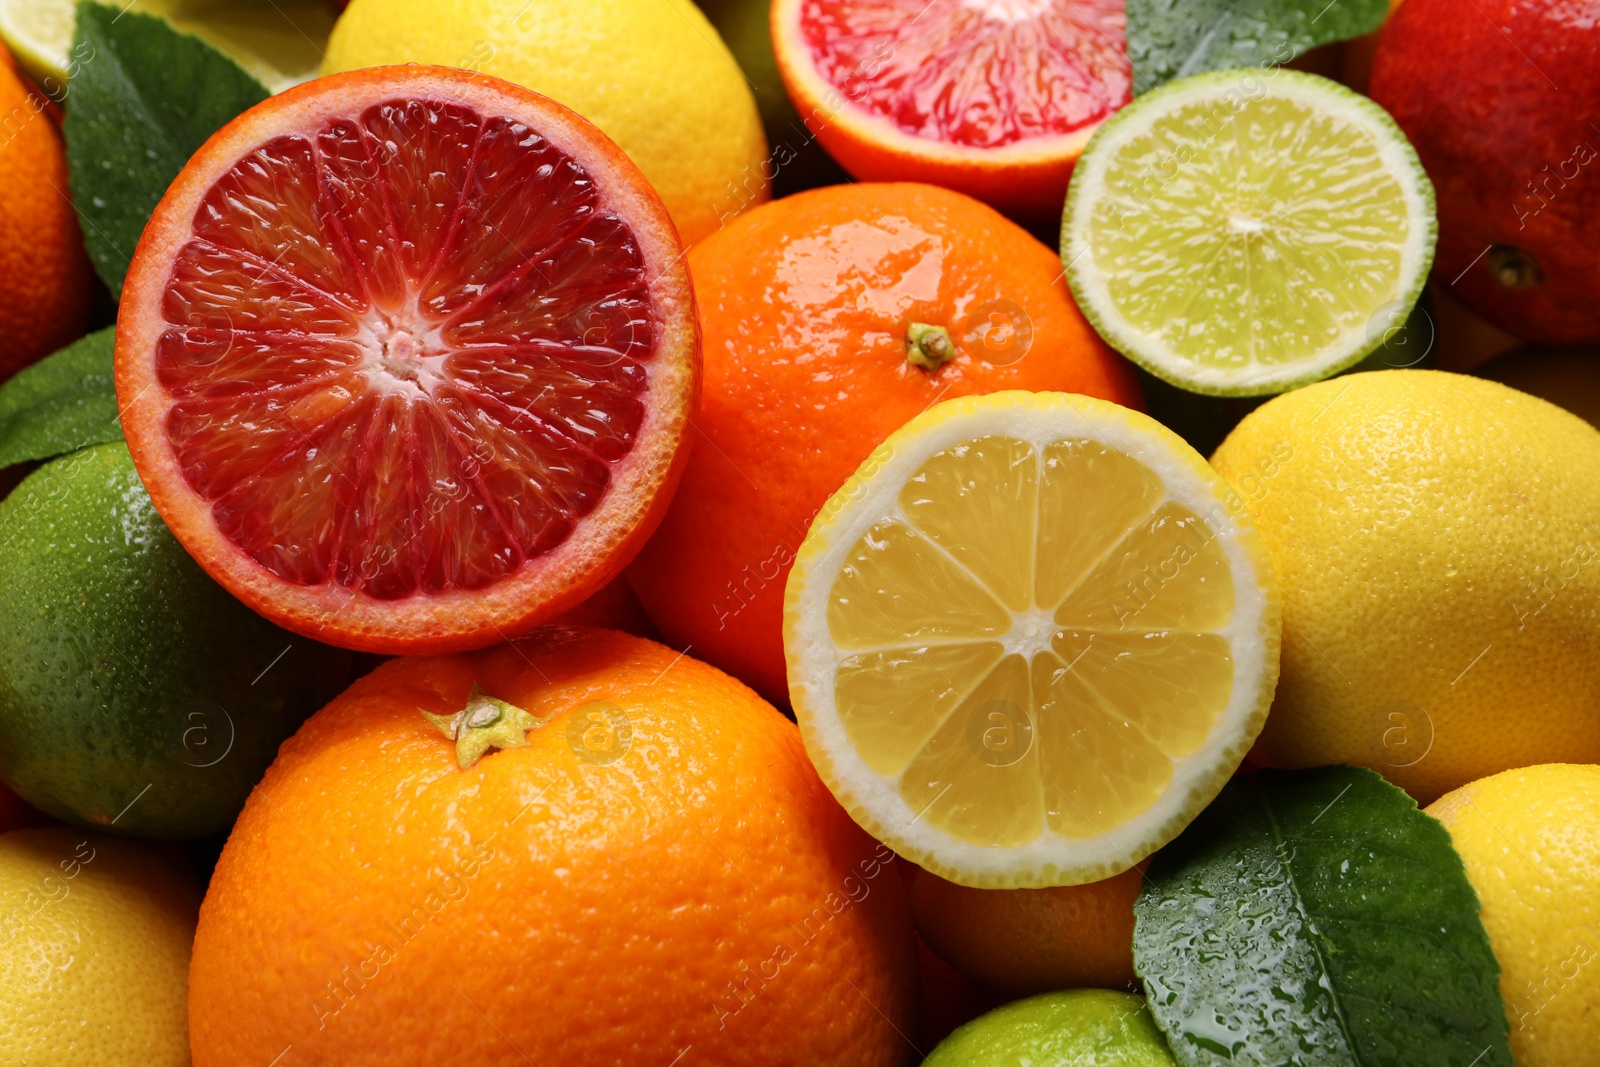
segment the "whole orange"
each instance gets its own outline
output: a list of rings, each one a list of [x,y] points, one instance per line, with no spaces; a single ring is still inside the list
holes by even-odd
[[[0,66],[0,208],[0,381],[78,337],[84,330],[91,294],[92,272],[71,200],[63,140],[43,101],[25,85],[8,53]]]
[[[914,1011],[916,956],[903,887],[887,850],[868,839],[835,802],[808,762],[795,726],[723,672],[644,639],[597,629],[546,627],[522,642],[467,656],[391,660],[316,715],[290,740],[249,801],[220,858],[202,909],[190,977],[190,1028],[195,1067],[283,1064],[520,1067],[526,1063],[602,1065],[890,1065],[906,1061]],[[474,704],[474,687],[511,705],[488,731],[514,725],[500,740],[525,746],[491,750],[462,770],[459,750],[423,712],[450,715]]]
[[[1134,927],[1133,904],[1139,892],[1144,863],[1111,878],[1082,885],[1032,889],[999,890],[964,887],[919,869],[911,889],[912,910],[918,931],[930,948],[953,967],[976,982],[1019,996],[1069,988],[1134,988],[1132,942]]]
[[[787,702],[781,622],[784,585],[795,553],[820,507],[887,436],[931,404],[951,397],[1010,389],[1071,391],[1142,407],[1133,372],[1093,333],[1068,294],[1058,254],[991,209],[964,195],[924,184],[859,184],[804,192],[747,212],[690,250],[688,260],[700,314],[705,379],[688,468],[664,521],[628,574],[648,612],[669,640],[738,676],[773,701]]]

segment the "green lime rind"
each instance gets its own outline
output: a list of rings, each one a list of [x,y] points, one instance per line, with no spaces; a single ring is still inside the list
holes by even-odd
[[[338,693],[349,678],[350,654],[283,631],[246,608],[203,572],[163,524],[141,482],[125,444],[116,441],[52,460],[29,475],[0,505],[0,720],[0,779],[28,802],[65,822],[126,836],[168,839],[196,838],[227,829],[282,743],[306,717]]]
[[[1068,285],[1087,319],[1108,343],[1154,375],[1189,392],[1230,397],[1274,394],[1319,381],[1355,365],[1381,347],[1394,322],[1405,318],[1423,292],[1437,239],[1435,192],[1414,150],[1389,115],[1367,98],[1320,76],[1275,68],[1214,71],[1172,81],[1138,98],[1096,130],[1075,170],[1064,209],[1061,250]],[[1371,186],[1333,189],[1330,162],[1311,153],[1331,150],[1330,131],[1347,138],[1374,163],[1355,173]],[[1282,346],[1319,314],[1337,335],[1300,353],[1268,360],[1258,357],[1263,345]],[[1264,172],[1269,189],[1293,182],[1346,208],[1343,214],[1275,202],[1258,184]],[[1369,230],[1383,221],[1385,212],[1404,221],[1394,240],[1354,239],[1327,229],[1338,221]],[[1242,152],[1240,113],[1252,119],[1242,136],[1259,140],[1282,134],[1286,148],[1268,146],[1275,158]],[[1264,121],[1272,110],[1308,109],[1316,130]],[[1095,245],[1109,243],[1108,217],[1119,230],[1132,221],[1127,243],[1143,261]],[[1122,150],[1165,151],[1149,166],[1115,172]],[[1192,136],[1200,126],[1152,128],[1186,110],[1208,124],[1201,139]],[[1176,292],[1189,297],[1175,315],[1151,316],[1149,306]],[[1215,219],[1193,209],[1196,189],[1209,196]],[[1231,156],[1235,166],[1208,184],[1203,178]],[[1249,321],[1249,331],[1226,330],[1228,314]],[[1132,199],[1112,193],[1110,183],[1139,190]],[[1213,246],[1218,251],[1187,273],[1191,261]],[[1211,313],[1188,317],[1190,307],[1214,303]],[[1180,352],[1175,336],[1207,357]],[[1141,310],[1156,323],[1148,328],[1134,321]],[[1260,314],[1273,297],[1279,301],[1276,315]],[[1369,209],[1362,194],[1387,195]],[[1147,231],[1164,224],[1169,232],[1150,239]],[[1295,166],[1285,166],[1285,151],[1298,153]],[[1224,253],[1245,266],[1230,272]]]
[[[1080,1065],[1096,1067],[1175,1067],[1176,1063],[1143,998],[1124,992],[1095,989],[1077,989],[1043,994],[1004,1005],[960,1027],[937,1046],[924,1062],[925,1067],[1024,1067],[1028,1065]]]

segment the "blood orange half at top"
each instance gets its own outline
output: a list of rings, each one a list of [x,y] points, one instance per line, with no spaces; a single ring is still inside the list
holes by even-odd
[[[1073,165],[1097,125],[1131,99],[1132,75],[1124,40],[1124,0],[773,0],[772,39],[782,77],[802,116],[831,154],[856,177],[866,180],[912,180],[942,185],[971,195],[1013,215],[1032,221],[1059,216]]]
[[[682,440],[698,386],[699,360],[692,294],[675,231],[661,202],[617,146],[569,109],[507,82],[444,68],[412,66],[364,70],[317,80],[263,102],[214,135],[175,180],[145,231],[123,288],[116,350],[117,390],[129,446],[160,515],[202,566],[241,600],[285,627],[350,648],[428,654],[484,646],[567,609],[614,576],[653,529],[683,466]]]

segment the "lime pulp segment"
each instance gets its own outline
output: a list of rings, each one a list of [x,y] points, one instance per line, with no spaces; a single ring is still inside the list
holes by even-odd
[[[1381,343],[1384,329],[1416,301],[1431,263],[1435,231],[1433,192],[1416,156],[1391,118],[1367,99],[1317,76],[1280,71],[1221,71],[1175,81],[1137,100],[1098,131],[1075,172],[1063,232],[1063,251],[1073,292],[1105,339],[1154,373],[1186,389],[1225,395],[1270,393],[1324,378],[1357,362]]]

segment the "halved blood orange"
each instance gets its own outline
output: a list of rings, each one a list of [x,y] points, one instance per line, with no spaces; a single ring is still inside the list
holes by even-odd
[[[1124,42],[1124,0],[773,0],[771,34],[781,75],[803,118],[828,151],[857,178],[874,181],[914,180],[952,187],[1026,221],[1059,216],[1073,165],[1098,124],[1131,99],[1132,73]]]
[[[614,142],[567,108],[504,81],[444,68],[408,66],[363,70],[317,80],[269,99],[220,130],[182,170],[146,228],[123,287],[116,348],[116,384],[129,446],[156,508],[192,556],[238,598],[281,625],[321,640],[374,652],[434,653],[479,647],[518,633],[572,606],[616,575],[657,523],[685,460],[684,435],[700,379],[693,297],[676,233],[660,200]]]

